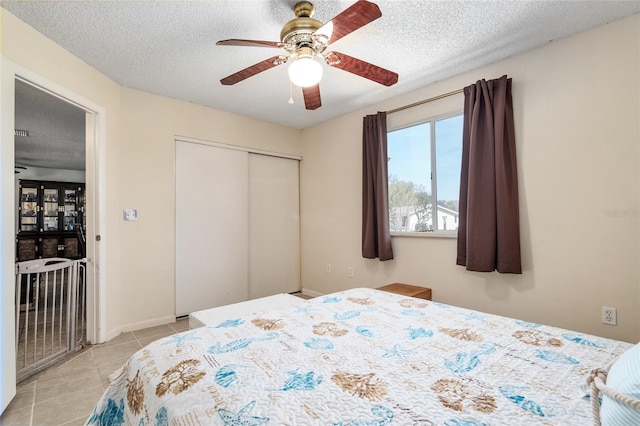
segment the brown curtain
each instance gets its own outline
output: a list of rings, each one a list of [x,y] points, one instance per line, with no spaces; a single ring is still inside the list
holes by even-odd
[[[464,88],[465,99],[464,112],[462,166],[460,188],[460,219],[458,233],[457,264],[471,271],[489,272],[496,270],[501,273],[522,274],[520,248],[519,214],[515,138],[511,85],[511,81],[506,75],[497,80],[481,80],[470,86]]]
[[[377,114],[365,116],[363,120],[363,161],[362,200],[363,204],[362,213],[362,257],[371,259],[377,257],[382,261],[393,259],[388,216],[388,182],[387,159],[387,135],[386,112],[378,112]]]

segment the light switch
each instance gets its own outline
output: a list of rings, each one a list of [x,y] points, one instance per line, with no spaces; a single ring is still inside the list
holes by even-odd
[[[138,220],[138,214],[137,209],[124,209],[123,216],[124,220],[127,221],[134,221]]]

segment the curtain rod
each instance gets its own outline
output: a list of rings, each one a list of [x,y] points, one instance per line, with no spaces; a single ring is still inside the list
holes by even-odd
[[[417,106],[437,100],[464,92],[464,89],[460,89],[446,93],[430,98],[423,100],[407,105],[400,107],[387,111],[387,115]]]

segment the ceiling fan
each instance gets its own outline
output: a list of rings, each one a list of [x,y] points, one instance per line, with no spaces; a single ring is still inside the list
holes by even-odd
[[[292,83],[302,88],[306,109],[315,110],[321,106],[319,83],[322,77],[322,67],[320,60],[332,67],[346,71],[389,87],[398,81],[398,74],[364,61],[336,51],[325,52],[330,44],[382,16],[378,5],[365,0],[359,0],[336,16],[325,24],[313,18],[314,6],[308,1],[298,2],[294,7],[295,18],[284,25],[281,31],[280,42],[238,39],[218,40],[217,45],[279,48],[285,50],[286,54],[271,57],[228,76],[221,80],[222,85],[232,85],[274,67],[291,61],[288,72]]]

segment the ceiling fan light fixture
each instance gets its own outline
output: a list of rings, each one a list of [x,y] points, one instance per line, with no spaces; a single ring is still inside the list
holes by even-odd
[[[257,40],[235,39],[219,40],[216,45],[280,48],[285,51],[286,55],[275,56],[243,69],[220,80],[222,85],[233,85],[257,74],[288,62],[290,93],[293,85],[301,87],[306,110],[314,110],[322,106],[319,83],[323,76],[324,64],[333,68],[343,70],[388,87],[398,82],[398,74],[362,60],[343,54],[325,50],[333,43],[382,16],[380,9],[373,1],[359,0],[325,23],[313,18],[314,6],[308,1],[300,1],[294,5],[295,18],[285,24],[281,29],[279,42]]]
[[[310,87],[319,83],[322,78],[323,72],[323,68],[319,61],[314,59],[313,55],[305,52],[298,54],[298,59],[292,62],[288,69],[288,73],[291,81],[294,85],[301,87]]]

